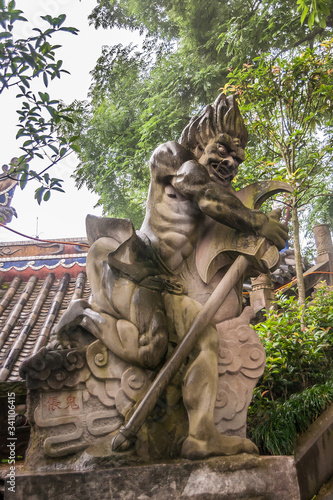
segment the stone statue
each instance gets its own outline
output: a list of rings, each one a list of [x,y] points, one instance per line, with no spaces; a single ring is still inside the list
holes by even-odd
[[[85,449],[93,455],[106,455],[136,447],[147,457],[176,456],[193,459],[216,455],[229,455],[243,452],[256,453],[257,447],[245,437],[246,415],[254,387],[264,368],[265,355],[256,334],[249,326],[252,313],[249,307],[242,313],[242,285],[245,273],[255,275],[278,266],[278,250],[285,246],[288,228],[279,222],[279,213],[264,214],[257,208],[272,193],[290,190],[287,184],[276,182],[260,183],[235,192],[231,182],[244,158],[247,132],[234,97],[221,94],[212,106],[207,106],[201,115],[192,119],[183,132],[179,143],[169,142],[157,148],[150,159],[151,180],[145,218],[140,231],[136,232],[130,220],[87,217],[87,232],[90,248],[87,259],[87,272],[92,292],[90,300],[74,300],[59,322],[54,333],[62,350],[46,348],[25,363],[22,372],[26,377],[32,400],[29,418],[43,436],[45,455],[57,457]],[[59,434],[59,428],[73,422],[76,432]],[[56,384],[55,364],[62,374],[60,384]],[[135,444],[139,432],[141,445]],[[100,406],[93,408],[94,397]],[[167,429],[165,439],[160,428]],[[56,412],[49,410],[52,401]],[[35,392],[46,392],[40,397]]]

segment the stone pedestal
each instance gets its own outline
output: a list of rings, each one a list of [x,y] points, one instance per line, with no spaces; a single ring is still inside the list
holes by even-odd
[[[98,340],[78,348],[50,350],[44,347],[35,355],[22,364],[21,374],[26,380],[28,389],[27,404],[27,415],[31,429],[31,437],[25,460],[31,470],[40,470],[56,463],[68,464],[73,458],[79,465],[81,456],[92,447],[98,448],[98,457],[108,457],[111,452],[111,440],[121,427],[129,419],[134,406],[141,399],[156,376],[156,372],[138,367],[120,359]],[[254,312],[248,306],[239,317],[218,323],[217,328],[219,337],[217,395],[215,405],[214,420],[218,433],[246,438],[246,418],[255,385],[264,371],[265,361],[265,351],[256,332],[249,325]],[[188,434],[188,421],[182,398],[181,386],[184,375],[182,368],[173,379],[146,419],[137,435],[135,450],[142,463],[165,459],[180,458],[182,445]]]
[[[169,500],[178,499],[187,500],[191,499],[204,500],[234,500],[238,499],[259,500],[299,500],[300,496],[293,457],[282,456],[276,457],[262,457],[243,454],[237,456],[213,458],[200,461],[181,460],[150,465],[142,465],[105,468],[98,467],[94,470],[41,472],[21,474],[16,479],[16,493],[6,491],[4,500],[41,500],[55,498],[66,500],[78,499],[83,500]]]

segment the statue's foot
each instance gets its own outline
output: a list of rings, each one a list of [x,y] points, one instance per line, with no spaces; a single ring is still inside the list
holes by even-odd
[[[181,454],[183,458],[192,459],[199,459],[211,456],[220,456],[235,455],[241,453],[257,454],[259,453],[258,449],[254,443],[248,439],[241,438],[237,436],[228,436],[219,434],[206,440],[200,440],[190,436],[184,441]]]

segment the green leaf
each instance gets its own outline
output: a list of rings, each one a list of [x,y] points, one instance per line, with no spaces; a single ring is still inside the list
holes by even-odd
[[[58,19],[58,25],[59,27],[63,24],[66,19],[66,15],[64,14],[63,14],[59,16]]]
[[[45,201],[48,201],[50,199],[51,193],[49,189],[48,191],[46,191],[43,197],[44,202]]]
[[[46,188],[42,187],[41,187],[37,189],[36,188],[35,194],[34,196],[40,206],[42,199],[43,193],[44,193]]]
[[[50,114],[53,119],[55,119],[58,115],[57,111],[51,106],[49,105],[47,105],[46,108]]]
[[[39,95],[43,102],[49,102],[50,98],[48,93],[38,92]]]
[[[305,6],[302,13],[301,18],[301,23],[303,26],[304,21],[309,10],[310,9],[306,6]]]
[[[24,172],[20,177],[19,182],[21,190],[23,190],[25,187],[27,183],[28,177],[28,172]]]
[[[69,139],[69,143],[71,143],[77,141],[80,137],[80,135],[73,135],[75,136],[71,136]]]
[[[58,148],[53,145],[49,143],[48,146],[51,150],[52,148],[52,150],[57,156],[59,153],[59,152]]]
[[[76,143],[71,143],[71,145],[70,146],[73,151],[77,153],[80,153],[81,149],[81,147]]]
[[[4,32],[0,33],[0,39],[4,39],[13,37],[12,36],[12,33],[8,32]]]
[[[79,31],[79,30],[73,27],[62,27],[61,26],[60,31],[63,31],[71,33],[75,35],[78,35]]]
[[[309,16],[308,21],[308,23],[310,30],[313,26],[315,17],[315,13],[312,11]]]
[[[71,118],[65,115],[58,114],[58,117],[64,120],[69,123],[73,124],[74,122],[75,121]]]

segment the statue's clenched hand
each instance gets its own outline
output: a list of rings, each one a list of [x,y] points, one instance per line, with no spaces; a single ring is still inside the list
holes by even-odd
[[[281,216],[281,211],[282,210],[278,209],[266,214],[267,219],[261,227],[259,232],[261,236],[265,237],[268,241],[274,245],[280,250],[284,249],[288,235],[288,229],[286,225],[282,224],[279,220]]]

